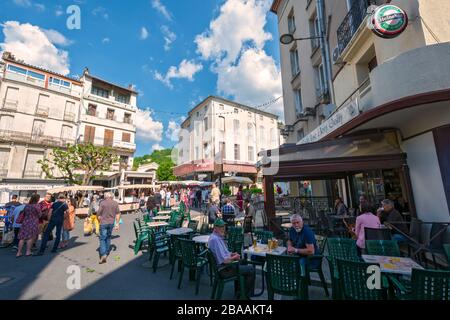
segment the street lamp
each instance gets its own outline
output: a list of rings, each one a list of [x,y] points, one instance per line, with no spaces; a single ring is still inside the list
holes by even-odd
[[[317,39],[321,39],[324,37],[322,36],[307,37],[299,38],[293,38],[295,37],[291,34],[283,34],[280,38],[280,42],[283,44],[287,45],[293,42],[293,41],[302,40]]]

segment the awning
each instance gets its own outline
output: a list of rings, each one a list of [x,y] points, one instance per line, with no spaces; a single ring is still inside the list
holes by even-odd
[[[145,184],[137,184],[133,185],[122,185],[115,187],[118,189],[159,189],[160,187],[159,185]]]
[[[64,192],[68,192],[85,191],[103,191],[104,189],[104,187],[100,186],[68,186],[64,187],[60,187],[49,189],[46,191],[52,194]]]
[[[221,179],[221,181],[223,184],[236,185],[249,185],[254,183],[250,178],[246,177],[233,176],[231,177],[226,177]]]
[[[377,169],[388,169],[399,168],[406,163],[406,154],[402,152],[399,146],[395,130],[390,130],[383,132],[362,133],[326,141],[322,141],[299,145],[291,145],[280,148],[259,153],[264,157],[263,176],[272,176],[276,180],[288,180],[293,178],[314,179],[318,179],[343,176],[346,173]]]

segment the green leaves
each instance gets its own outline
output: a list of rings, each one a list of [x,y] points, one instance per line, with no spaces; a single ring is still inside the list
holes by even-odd
[[[49,156],[43,160],[38,161],[47,178],[64,180],[67,183],[79,185],[88,185],[95,177],[94,173],[97,171],[104,171],[109,170],[112,164],[118,161],[118,157],[113,152],[112,147],[100,146],[95,146],[91,143],[86,144],[78,144],[74,145],[68,144],[66,149],[55,148]],[[75,171],[80,171],[80,174],[76,174]]]
[[[140,165],[153,162],[158,163],[159,167],[157,171],[157,176],[159,181],[164,181],[177,180],[173,173],[173,168],[175,165],[172,161],[171,157],[172,149],[165,149],[161,150],[156,150],[150,155],[145,155],[141,157],[134,157],[133,169],[137,169]]]

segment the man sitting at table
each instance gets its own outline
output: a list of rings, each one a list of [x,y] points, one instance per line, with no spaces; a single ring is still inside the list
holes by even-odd
[[[306,264],[306,256],[318,255],[320,254],[315,237],[313,230],[309,226],[305,225],[301,216],[295,213],[291,218],[292,226],[289,231],[289,237],[287,243],[287,254],[295,254],[300,256],[300,262],[304,268]],[[313,264],[320,263],[320,260],[312,260]],[[311,267],[317,267],[316,265]]]
[[[239,272],[245,279],[245,286],[246,296],[249,297],[253,295],[255,278],[255,268],[251,265],[239,265],[239,268],[235,265],[226,266],[234,261],[239,261],[241,256],[237,253],[231,253],[224,241],[225,227],[225,223],[222,219],[217,219],[214,224],[214,230],[208,241],[208,247],[215,257],[219,271],[220,276],[223,278],[229,278],[235,276]]]
[[[226,204],[223,206],[222,207],[221,211],[223,219],[228,226],[234,226],[235,210],[235,209],[230,198],[227,198],[226,200]]]

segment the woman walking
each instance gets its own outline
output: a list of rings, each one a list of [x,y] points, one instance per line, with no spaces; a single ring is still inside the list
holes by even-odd
[[[16,255],[17,259],[22,256],[22,249],[26,240],[26,256],[32,256],[31,249],[35,240],[39,234],[39,218],[41,213],[41,209],[39,204],[40,196],[37,194],[33,194],[30,199],[29,204],[25,206],[23,213],[23,219],[20,230],[18,236],[19,242],[18,247],[18,251]]]
[[[75,217],[76,201],[72,198],[69,199],[68,204],[69,209],[67,213],[65,213],[64,218],[63,226],[62,241],[60,245],[59,244],[59,248],[64,248],[68,245],[70,237],[70,231],[74,230],[75,222]]]
[[[236,195],[237,204],[239,208],[239,210],[241,213],[244,209],[244,206],[243,187],[244,186],[240,185],[238,191]]]

